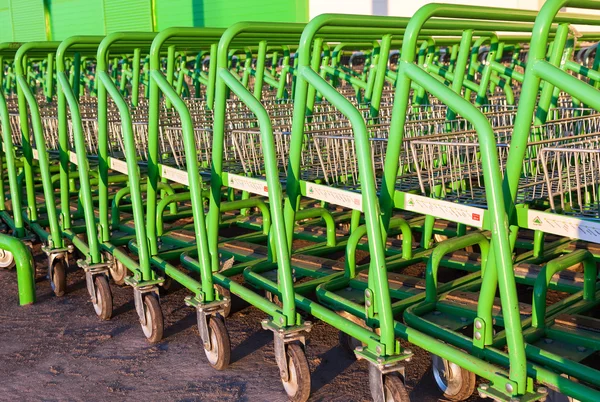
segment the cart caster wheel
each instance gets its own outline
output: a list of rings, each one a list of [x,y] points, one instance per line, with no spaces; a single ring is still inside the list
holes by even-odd
[[[66,269],[64,260],[60,259],[55,259],[53,263],[52,275],[52,279],[51,283],[52,285],[52,289],[57,297],[61,297],[65,295],[67,285],[66,280]]]
[[[363,346],[363,343],[351,336],[342,331],[338,331],[338,338],[339,344],[342,348],[349,356],[354,358],[356,357],[355,353],[355,349],[360,346]]]
[[[432,369],[435,381],[439,388],[443,393],[443,398],[450,401],[463,401],[469,398],[475,390],[476,386],[476,378],[475,374],[451,362],[436,355],[432,355]]]
[[[269,291],[265,291],[265,297],[270,301],[276,305],[281,308],[283,308],[283,304],[280,299],[278,295],[274,294],[273,293]]]
[[[227,289],[221,286],[222,285],[218,285],[214,285],[216,291],[220,294],[219,295],[230,300],[228,304],[224,309],[222,313],[224,318],[230,317],[232,305],[232,301],[231,292]]]
[[[161,295],[165,295],[169,293],[173,286],[173,281],[171,277],[165,276],[163,283],[159,288],[159,292]]]
[[[115,284],[120,286],[125,284],[125,280],[128,274],[128,270],[124,264],[115,257],[113,257],[114,262],[110,268],[110,275],[112,279]]]
[[[10,269],[14,268],[16,264],[15,261],[14,256],[10,251],[6,250],[0,249],[0,269]]]
[[[157,343],[163,338],[163,330],[164,324],[162,312],[159,301],[153,294],[145,294],[143,298],[144,311],[146,322],[145,326],[142,323],[142,330],[147,339],[151,343]]]
[[[356,358],[355,349],[360,346],[366,346],[362,342],[351,336],[342,331],[338,331],[338,338],[339,344],[346,353],[352,358]],[[368,330],[373,330],[367,326],[363,320],[345,311],[337,311],[337,314]]]
[[[410,398],[405,386],[401,378],[396,374],[386,374],[384,380],[385,402],[409,402]]]
[[[112,295],[108,280],[105,275],[97,275],[94,279],[95,286],[96,290],[96,303],[93,304],[94,309],[98,317],[103,320],[108,320],[112,317],[113,309]]]
[[[211,366],[218,371],[225,369],[229,365],[231,352],[230,340],[228,332],[223,320],[217,316],[210,316],[208,319],[208,325],[211,347],[211,349],[204,348],[205,354]]]
[[[307,401],[310,395],[311,387],[311,381],[309,365],[304,351],[300,345],[295,343],[291,343],[286,346],[287,357],[289,377],[287,381],[282,381],[285,390],[291,402],[303,402]]]

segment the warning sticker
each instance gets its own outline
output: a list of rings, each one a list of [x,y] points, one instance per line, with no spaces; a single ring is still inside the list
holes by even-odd
[[[77,154],[75,152],[71,151],[69,153],[69,158],[70,162],[76,165],[78,164],[77,159]]]
[[[362,204],[362,194],[349,191],[316,184],[307,182],[306,185],[306,195],[311,198],[322,201],[356,210],[363,211]]]
[[[587,221],[579,218],[565,216],[551,213],[528,210],[528,228],[535,230],[540,230],[546,233],[554,234],[587,241],[595,243],[600,243],[600,222]]]
[[[468,206],[418,195],[406,194],[404,201],[404,209],[410,211],[433,216],[468,225],[468,226],[481,228],[483,225],[483,220],[485,211],[484,209]]]
[[[228,174],[228,186],[233,188],[268,197],[268,188],[267,184],[265,180],[256,179],[229,173]]]
[[[128,170],[126,162],[118,159],[113,158],[109,158],[109,167],[113,170],[117,171],[121,173],[128,174]]]
[[[161,177],[165,178],[172,181],[188,186],[189,186],[188,173],[184,171],[166,166],[161,164]]]

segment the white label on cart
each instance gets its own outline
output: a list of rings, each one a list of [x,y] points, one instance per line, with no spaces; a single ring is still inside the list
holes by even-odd
[[[189,187],[188,173],[185,171],[163,165],[161,165],[161,176],[167,179],[184,185]]]
[[[76,165],[78,164],[77,159],[77,155],[76,153],[71,151],[70,153],[69,151],[69,158],[71,162],[72,163]]]
[[[600,223],[588,221],[582,219],[555,214],[528,210],[528,228],[535,230],[540,230],[547,233],[579,239],[595,243],[600,243]]]
[[[404,208],[405,210],[417,212],[423,214],[429,215],[468,225],[468,226],[481,228],[483,225],[483,220],[485,211],[484,209],[468,206],[422,196],[410,194],[405,194]]]
[[[228,186],[233,188],[268,197],[268,187],[266,181],[258,179],[252,178],[247,177],[234,174],[228,173]]]
[[[363,211],[362,204],[362,194],[349,191],[316,184],[307,182],[306,185],[306,195],[311,198],[322,201],[356,210]]]
[[[109,158],[109,167],[113,170],[117,171],[121,173],[128,174],[128,170],[126,162],[118,159],[113,158]]]
[[[33,148],[32,147],[32,151],[33,159],[38,160],[39,160],[39,154],[37,149]]]

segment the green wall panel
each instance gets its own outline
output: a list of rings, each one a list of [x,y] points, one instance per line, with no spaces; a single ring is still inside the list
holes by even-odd
[[[308,22],[308,0],[155,0],[155,10],[158,30],[173,26],[195,26],[218,27],[227,27],[236,22],[247,21]]]
[[[0,0],[0,41],[13,41],[13,30],[11,14],[10,7],[10,0]]]
[[[52,40],[62,40],[70,36],[77,35],[102,35],[105,33],[104,26],[104,19],[103,4],[102,0],[46,0],[47,9],[50,16],[50,30]]]
[[[23,42],[28,41],[46,40],[46,34],[44,5],[42,0],[10,0],[11,8],[11,13],[14,36],[14,40]]]
[[[306,18],[302,9],[297,5],[305,0],[238,0],[216,1],[205,0],[207,1],[193,1],[194,5],[194,14],[198,14],[197,20],[202,21],[202,26],[222,27],[226,27],[236,22],[243,21],[295,22],[305,22]]]
[[[194,10],[193,3],[197,0],[155,0],[156,31],[159,31],[169,27],[180,26],[203,26],[195,22]]]
[[[105,26],[106,33],[125,31],[152,31],[152,19],[151,0],[104,0]]]
[[[158,31],[175,26],[190,26],[227,27],[238,21],[261,21],[306,22],[308,18],[308,0],[0,0],[0,41],[62,40],[73,35],[101,35],[117,31],[151,31],[153,28]]]

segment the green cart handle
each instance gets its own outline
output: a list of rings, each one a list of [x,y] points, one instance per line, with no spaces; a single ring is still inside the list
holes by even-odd
[[[98,135],[100,163],[99,167],[102,186],[100,197],[100,218],[103,231],[104,239],[108,240],[108,192],[106,175],[108,171],[108,128],[106,124],[107,114],[107,97],[110,96],[117,106],[121,120],[121,125],[127,168],[132,174],[128,175],[130,194],[138,248],[139,264],[143,280],[149,280],[151,276],[151,265],[146,230],[144,223],[144,212],[140,177],[136,174],[138,167],[136,162],[137,158],[132,123],[128,105],[108,73],[108,65],[111,48],[119,42],[125,42],[139,49],[143,47],[148,48],[156,36],[156,33],[113,33],[104,38],[97,48],[97,65],[96,69],[98,80]],[[102,212],[105,207],[106,209],[104,216]]]

